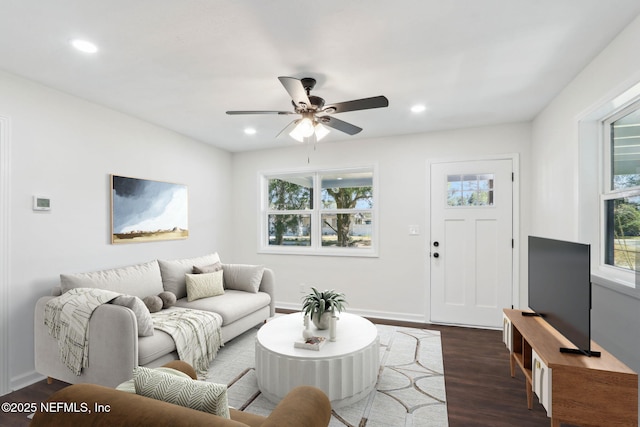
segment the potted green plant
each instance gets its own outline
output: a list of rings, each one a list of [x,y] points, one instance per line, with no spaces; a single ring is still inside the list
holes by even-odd
[[[340,312],[344,310],[344,306],[347,302],[343,293],[339,293],[333,290],[326,290],[319,292],[316,288],[312,287],[312,292],[306,295],[303,299],[303,312],[310,317],[314,324],[319,329],[328,329],[331,317],[334,313]]]

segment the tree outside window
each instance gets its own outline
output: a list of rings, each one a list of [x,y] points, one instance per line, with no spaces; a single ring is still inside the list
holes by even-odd
[[[323,233],[322,246],[353,247],[371,246],[371,220],[370,211],[373,207],[372,173],[367,172],[344,175],[326,175],[322,177],[322,204],[323,208],[322,221]]]

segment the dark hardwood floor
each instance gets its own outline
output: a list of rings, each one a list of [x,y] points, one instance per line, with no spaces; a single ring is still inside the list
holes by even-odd
[[[502,342],[502,332],[449,326],[422,325],[422,327],[441,331],[443,349],[449,427],[478,426],[503,427],[533,427],[550,426],[550,420],[534,396],[534,406],[532,410],[527,409],[524,376],[518,371],[515,378],[510,377],[508,352]],[[39,402],[44,400],[53,392],[62,388],[67,384],[57,381],[50,385],[44,380],[25,388],[0,397],[0,402]],[[12,414],[0,413],[0,426],[29,426],[29,421],[24,414]],[[375,322],[415,327],[420,325],[371,319]]]

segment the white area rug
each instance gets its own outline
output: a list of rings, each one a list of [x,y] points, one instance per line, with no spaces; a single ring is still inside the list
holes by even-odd
[[[381,367],[376,390],[359,402],[333,411],[330,427],[448,427],[448,422],[440,332],[383,325],[377,325],[380,337],[380,355]],[[252,329],[223,346],[210,366],[208,381],[228,384],[229,404],[235,408],[266,416],[276,407],[260,394],[255,374],[254,345],[256,329]]]

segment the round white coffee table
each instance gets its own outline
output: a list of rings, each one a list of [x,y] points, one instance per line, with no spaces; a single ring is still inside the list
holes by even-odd
[[[312,324],[311,329],[315,336],[324,336],[328,340],[319,351],[294,348],[294,341],[302,340],[303,322],[302,312],[275,317],[260,328],[256,336],[255,366],[259,389],[272,402],[277,403],[293,388],[300,385],[311,385],[319,388],[326,393],[334,408],[349,405],[365,397],[374,389],[379,371],[379,340],[376,327],[369,321],[359,316],[347,313],[340,313],[337,325],[336,342],[329,341],[329,330],[317,330]]]

